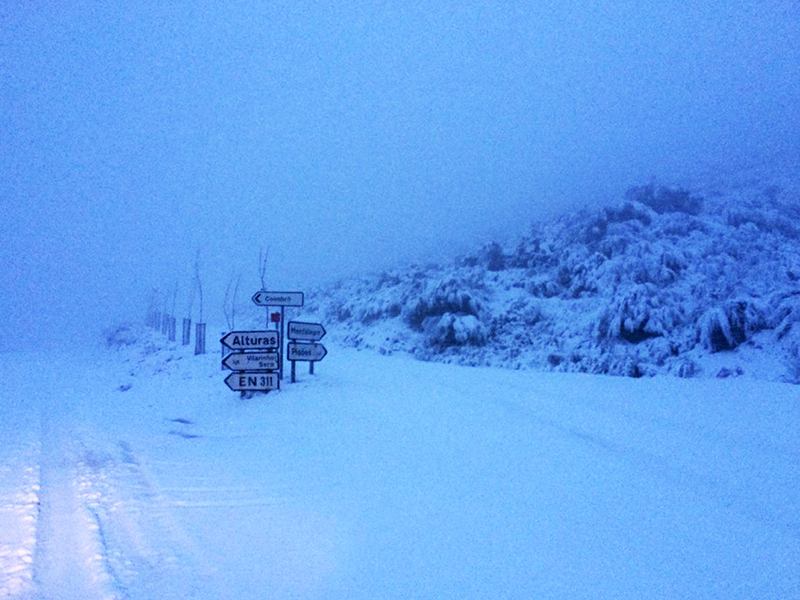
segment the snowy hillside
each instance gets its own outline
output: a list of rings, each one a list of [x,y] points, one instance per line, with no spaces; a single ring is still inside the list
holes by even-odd
[[[685,377],[724,377],[745,374],[773,380],[800,382],[800,193],[800,164],[783,162],[735,172],[720,171],[681,185],[648,185],[631,188],[622,200],[598,210],[587,210],[534,226],[529,236],[510,242],[494,242],[452,264],[396,269],[348,281],[319,291],[314,300],[343,343],[388,352],[404,351],[426,360],[554,371],[639,376],[661,373]]]
[[[739,379],[618,378],[425,363],[403,355],[383,356],[326,342],[330,351],[313,376],[304,371],[298,383],[246,400],[226,389],[217,352],[198,356],[158,335],[130,330],[120,349],[87,353],[14,353],[0,363],[0,598],[18,600],[287,599],[559,599],[787,599],[800,597],[800,468],[800,387],[784,383]]]

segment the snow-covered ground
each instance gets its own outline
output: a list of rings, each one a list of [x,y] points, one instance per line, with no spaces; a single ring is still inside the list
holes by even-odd
[[[0,598],[30,599],[157,598],[527,598],[663,598],[800,599],[800,386],[743,376],[725,379],[633,378],[456,366],[344,347],[325,338],[329,353],[312,376],[302,367],[298,384],[284,382],[282,390],[244,400],[226,388],[217,350],[198,357],[149,333],[142,342],[116,350],[46,354],[21,352],[0,356]]]

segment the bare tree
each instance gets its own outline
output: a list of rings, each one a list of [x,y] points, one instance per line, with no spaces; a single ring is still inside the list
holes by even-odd
[[[198,322],[201,323],[203,322],[203,294],[202,283],[200,275],[200,250],[198,249],[194,266],[195,268],[195,276],[196,286],[198,291],[199,301],[199,318]]]
[[[269,253],[270,247],[268,246],[265,251],[261,249],[259,251],[259,275],[261,283],[261,289],[266,291],[266,283],[267,261]]]
[[[146,318],[146,325],[153,328],[157,328],[159,316],[158,307],[158,290],[152,287],[149,296],[148,306]]]
[[[223,309],[228,327],[228,331],[233,331],[235,328],[235,314],[236,298],[238,291],[241,275],[237,275],[235,279],[235,285],[233,277],[229,280],[226,289],[223,305]],[[233,285],[233,290],[231,295],[231,288]]]

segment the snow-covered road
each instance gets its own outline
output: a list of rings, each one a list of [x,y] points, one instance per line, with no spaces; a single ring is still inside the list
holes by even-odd
[[[300,383],[245,401],[225,388],[218,355],[194,356],[179,348],[73,356],[21,353],[2,356],[0,377],[0,599],[177,598],[800,598],[800,387],[748,380],[629,379],[456,367],[331,347],[314,377],[301,369]]]

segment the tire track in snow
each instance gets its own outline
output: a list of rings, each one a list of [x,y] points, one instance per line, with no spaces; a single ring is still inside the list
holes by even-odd
[[[225,597],[214,591],[212,569],[203,567],[202,554],[196,550],[152,481],[138,456],[133,445],[119,440],[120,432],[126,431],[126,422],[109,419],[99,404],[110,400],[96,390],[105,386],[113,390],[114,377],[86,362],[60,355],[47,362],[47,376],[35,382],[25,377],[30,361],[21,361],[16,378],[15,398],[21,398],[19,422],[23,431],[40,445],[38,491],[36,499],[30,558],[31,583],[25,596],[14,596],[15,600],[42,599],[74,600],[128,600]],[[0,588],[7,578],[0,574]],[[0,484],[0,497],[5,486]]]
[[[42,486],[36,559],[36,580],[42,598],[64,600],[78,599],[129,600],[214,597],[211,570],[202,566],[197,553],[171,514],[169,505],[156,490],[130,445],[124,442],[108,447],[84,435],[59,436],[50,424],[43,420]]]
[[[82,500],[78,483],[77,464],[73,446],[69,438],[53,424],[48,414],[43,410],[41,427],[42,449],[40,470],[41,474],[35,575],[41,597],[47,600],[96,599],[110,600],[125,597],[115,592],[112,575],[108,571],[102,539],[97,521]]]
[[[0,490],[0,599],[29,597],[33,588],[33,564],[36,547],[37,522],[40,484],[38,462],[40,452],[38,442],[18,446],[16,450],[19,455],[5,458],[0,463],[0,480],[3,484]]]
[[[212,569],[202,563],[200,555],[173,515],[169,504],[164,499],[130,444],[120,440],[115,446],[103,448],[95,442],[90,447],[82,442],[82,455],[78,463],[78,475],[84,501],[96,520],[101,537],[106,564],[119,592],[130,599],[214,597]]]

